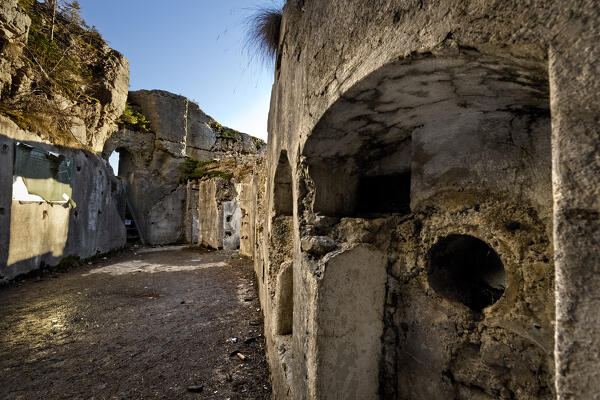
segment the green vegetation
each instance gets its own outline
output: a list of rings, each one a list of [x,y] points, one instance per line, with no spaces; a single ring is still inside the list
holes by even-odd
[[[147,133],[152,132],[150,125],[150,122],[144,114],[142,114],[140,107],[128,101],[126,104],[126,107],[123,113],[117,121],[120,127],[124,127],[131,130]]]
[[[25,65],[20,73],[31,79],[33,84],[20,87],[15,84],[15,91],[4,94],[0,102],[0,113],[9,117],[21,128],[34,132],[58,145],[73,147],[86,147],[71,132],[73,110],[69,107],[65,108],[61,96],[82,107],[89,107],[81,114],[93,115],[102,98],[99,94],[95,76],[103,73],[105,60],[115,57],[114,51],[108,47],[95,27],[88,27],[80,15],[81,8],[77,1],[57,0],[47,0],[42,3],[37,0],[19,0],[18,5],[31,19],[27,43],[20,56]],[[13,80],[13,85],[20,81],[18,77]],[[84,122],[93,123],[93,119]]]
[[[56,145],[66,146],[75,148],[79,148],[83,145],[77,141],[69,130],[69,122],[65,115],[65,111],[60,109],[55,105],[48,103],[47,113],[25,111],[29,108],[25,106],[25,110],[16,108],[7,107],[7,105],[0,103],[0,114],[7,116],[21,128],[21,129],[40,133],[41,137],[50,141]],[[29,101],[35,101],[34,97]]]
[[[93,84],[93,67],[91,58],[99,53],[103,53],[104,41],[95,27],[89,28],[80,15],[80,4],[76,1],[58,1],[55,14],[51,2],[40,3],[35,0],[20,0],[19,5],[30,17],[32,21],[29,32],[28,42],[25,48],[24,56],[34,71],[38,71],[42,77],[39,89],[47,94],[57,90],[61,92],[69,99],[76,100],[82,97],[86,98],[85,89]]]
[[[213,119],[210,119],[209,125],[213,131],[214,131],[218,134],[218,138],[234,140],[235,141],[239,141],[240,139],[239,137],[240,133],[239,131],[226,127],[222,125]]]
[[[186,157],[185,161],[179,166],[181,174],[179,183],[184,183],[190,180],[196,180],[218,178],[222,178],[228,180],[232,177],[232,174],[227,173],[214,169],[216,161],[215,160],[201,161]]]

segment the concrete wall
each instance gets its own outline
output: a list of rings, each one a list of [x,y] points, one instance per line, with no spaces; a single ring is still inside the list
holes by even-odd
[[[223,217],[222,208],[220,208],[216,198],[217,190],[217,183],[213,180],[203,181],[199,183],[198,216],[198,244],[215,249],[219,249],[223,247]]]
[[[256,241],[255,239],[257,203],[257,196],[258,170],[257,173],[248,176],[241,184],[240,195],[239,194],[241,214],[240,225],[240,247],[239,251],[241,256],[254,259]]]
[[[335,344],[335,340],[317,333],[341,321],[319,322],[313,315],[327,300],[318,293],[319,282],[327,279],[326,259],[330,253],[356,244],[369,244],[386,254],[388,266],[383,324],[379,392],[381,398],[429,399],[434,398],[592,398],[600,389],[598,354],[591,351],[600,336],[595,292],[598,288],[593,269],[599,258],[598,156],[599,53],[597,42],[600,5],[595,2],[498,2],[445,0],[435,2],[377,1],[368,5],[358,0],[288,1],[284,9],[269,121],[269,141],[263,215],[257,219],[257,232],[263,232],[255,256],[275,398],[322,398],[330,388],[342,388],[350,373],[320,374],[317,368],[323,361],[318,350]],[[429,282],[430,250],[456,233],[480,240],[499,256],[506,279],[503,293],[496,302],[478,311],[445,296]],[[272,330],[277,313],[274,302],[283,247],[272,242],[283,229],[277,215],[280,159],[286,153],[293,179],[293,215],[288,223],[293,266],[294,326],[292,337],[282,340]],[[377,189],[387,182],[393,193]],[[410,178],[409,189],[404,188],[407,174]]]
[[[243,213],[240,207],[241,192],[243,184],[234,184],[231,179],[215,178],[214,179],[199,181],[198,186],[197,218],[198,222],[198,244],[215,249],[239,250],[241,242],[241,230]]]
[[[123,247],[126,242],[125,227],[119,212],[118,205],[124,192],[121,182],[111,174],[104,161],[96,155],[82,150],[52,146],[35,139],[34,135],[21,130],[9,120],[0,117],[0,156],[2,164],[0,182],[3,188],[0,209],[0,216],[5,223],[0,224],[0,239],[2,243],[0,254],[0,282],[4,282],[22,274],[32,271],[43,265],[56,265],[64,258],[71,255],[83,258],[89,257]],[[40,202],[24,202],[12,199],[13,164],[14,145],[18,141],[46,151],[50,151],[70,157],[74,162],[72,183],[73,191],[72,198],[77,207],[67,204]]]
[[[228,250],[238,250],[240,246],[240,229],[242,213],[237,200],[233,200],[224,202],[222,207],[223,211],[223,231],[224,235],[223,240],[223,249]]]
[[[199,210],[198,206],[199,194],[199,187],[197,181],[188,181],[186,188],[186,210],[184,220],[185,238],[186,242],[194,244],[198,243],[198,226]]]

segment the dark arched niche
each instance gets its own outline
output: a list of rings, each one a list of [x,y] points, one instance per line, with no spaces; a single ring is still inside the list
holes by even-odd
[[[280,154],[276,169],[274,181],[274,208],[276,215],[292,216],[293,214],[292,173],[290,163],[286,152],[284,149]]]

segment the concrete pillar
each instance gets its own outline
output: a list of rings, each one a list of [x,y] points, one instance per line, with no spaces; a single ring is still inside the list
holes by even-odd
[[[383,332],[383,314],[387,274],[385,258],[382,252],[368,245],[359,245],[348,250],[334,253],[324,261],[325,265],[323,278],[319,285],[318,304],[316,322],[317,327],[316,380],[316,393],[318,399],[334,399],[361,400],[378,399],[379,381],[379,370],[381,358],[381,339]]]
[[[5,266],[7,262],[10,239],[10,230],[12,195],[14,154],[14,141],[4,135],[0,135],[0,187],[3,190],[0,190],[0,266]],[[3,279],[0,273],[0,283]]]
[[[600,61],[599,27],[588,21],[573,19],[568,22],[571,29],[561,33],[560,43],[555,43],[550,52],[550,66],[552,126],[555,264],[556,271],[556,346],[555,350],[557,399],[600,399],[600,157]],[[595,4],[596,15],[600,15],[600,5]]]
[[[256,208],[257,198],[257,179],[256,175],[250,175],[241,183],[240,197],[240,206],[242,213],[240,231],[240,255],[246,257],[254,259],[255,245]]]
[[[223,215],[216,201],[216,184],[214,180],[199,182],[198,217],[198,244],[216,249],[222,248],[223,244]]]

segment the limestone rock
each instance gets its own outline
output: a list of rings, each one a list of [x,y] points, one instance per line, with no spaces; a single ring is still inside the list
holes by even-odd
[[[210,126],[216,122],[203,112],[197,104],[182,96],[159,90],[139,90],[129,94],[128,101],[136,106],[150,122],[152,132],[137,132],[124,127],[110,137],[103,148],[103,158],[108,159],[113,151],[120,151],[121,162],[124,169],[119,175],[127,182],[129,200],[143,237],[149,244],[166,244],[197,236],[190,233],[182,235],[183,230],[188,232],[194,221],[187,216],[186,206],[186,182],[182,180],[181,166],[186,162],[186,157],[201,161],[217,160],[210,164],[211,170],[231,175],[234,182],[241,182],[252,170],[257,160],[261,158],[266,147],[265,142],[238,131],[233,138],[223,138]],[[237,194],[234,187],[228,179],[219,179],[213,195],[218,196],[218,212],[222,213],[222,202],[235,200]],[[231,215],[235,217],[231,231],[239,231],[240,209],[231,204]],[[239,235],[232,235],[227,241],[227,248],[239,247]],[[215,223],[218,232],[224,232],[223,216],[219,215]],[[223,243],[214,238],[205,242],[220,249]]]
[[[84,28],[60,31],[60,43],[71,43],[67,57],[73,57],[70,61],[83,69],[68,70],[68,78],[54,79],[53,72],[55,68],[43,68],[31,53],[24,57],[23,48],[28,45],[29,30],[35,26],[40,33],[44,28],[44,15],[40,24],[34,26],[28,13],[44,14],[50,12],[44,3],[35,2],[26,10],[22,9],[17,0],[5,0],[0,5],[0,100],[2,112],[13,119],[21,127],[54,144],[100,152],[107,138],[117,129],[116,121],[124,110],[129,86],[129,63],[124,56],[107,46],[100,37],[94,45],[96,51],[90,51],[79,35],[85,32]],[[94,71],[91,78],[87,75],[90,71]],[[73,33],[79,29],[81,33]]]

